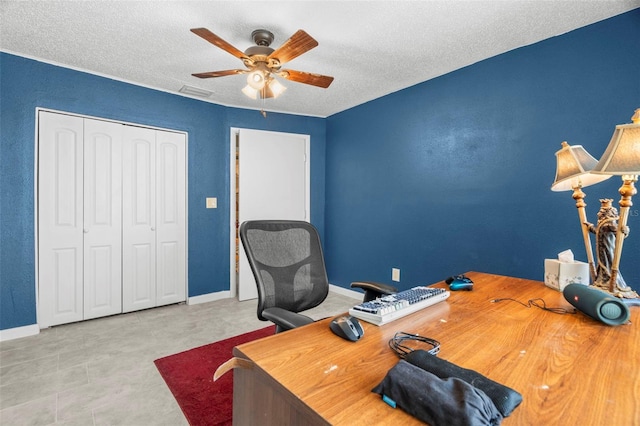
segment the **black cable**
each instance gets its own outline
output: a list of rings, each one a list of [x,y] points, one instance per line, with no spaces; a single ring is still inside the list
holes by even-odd
[[[574,314],[578,311],[575,309],[569,309],[557,307],[547,307],[545,301],[541,298],[536,298],[528,300],[527,304],[524,303],[512,298],[500,298],[491,300],[491,303],[496,303],[504,301],[512,301],[518,303],[527,308],[536,307],[541,309],[547,311],[558,314]]]
[[[409,341],[423,343],[428,345],[432,348],[426,351],[433,355],[437,355],[440,349],[440,343],[436,340],[414,334],[403,332],[397,332],[391,340],[389,340],[389,345],[391,349],[395,351],[400,358],[405,358],[405,356],[417,348],[412,347],[405,344],[405,341]]]

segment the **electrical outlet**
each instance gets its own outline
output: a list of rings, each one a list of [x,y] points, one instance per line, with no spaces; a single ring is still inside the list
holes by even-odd
[[[217,208],[217,198],[215,197],[210,197],[206,198],[206,208],[209,209],[213,209]]]
[[[392,281],[399,282],[400,280],[400,269],[396,268],[392,268]]]

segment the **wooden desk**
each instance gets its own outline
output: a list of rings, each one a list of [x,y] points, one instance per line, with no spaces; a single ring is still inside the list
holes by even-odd
[[[463,367],[472,369],[521,393],[524,402],[502,423],[514,425],[630,425],[640,423],[640,328],[640,307],[631,308],[631,323],[613,327],[598,322],[581,313],[561,315],[507,301],[492,303],[495,298],[514,298],[525,303],[531,298],[543,298],[548,306],[572,308],[560,292],[549,289],[540,282],[481,273],[468,272],[468,276],[476,283],[473,292],[453,292],[448,300],[381,327],[362,322],[366,334],[360,341],[353,343],[340,339],[329,330],[329,319],[236,347],[233,354],[255,362],[254,368],[234,370],[234,425],[332,424],[336,425],[421,424],[418,420],[399,409],[393,409],[370,391],[399,360],[387,343],[398,330],[432,337],[441,342],[440,357]]]

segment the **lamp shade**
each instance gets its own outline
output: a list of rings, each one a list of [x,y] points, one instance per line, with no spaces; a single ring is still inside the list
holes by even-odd
[[[246,85],[242,90],[242,91],[244,94],[252,99],[257,99],[258,95],[258,90],[255,89],[249,85]]]
[[[633,124],[617,125],[610,142],[600,160],[592,171],[597,174],[618,175],[640,175],[640,123],[636,122]],[[640,109],[636,111],[636,115],[639,115]]]
[[[266,72],[261,69],[257,69],[247,74],[247,84],[252,88],[256,90],[261,90],[265,86],[266,80]]]
[[[276,98],[283,93],[286,89],[286,87],[284,86],[278,81],[274,78],[271,78],[268,83],[270,89],[274,98]]]
[[[571,190],[577,187],[584,187],[598,183],[612,177],[609,175],[596,175],[591,173],[592,168],[597,164],[597,160],[593,157],[580,145],[570,146],[566,141],[562,143],[562,149],[556,152],[557,166],[555,180],[551,187],[551,191],[566,191]]]

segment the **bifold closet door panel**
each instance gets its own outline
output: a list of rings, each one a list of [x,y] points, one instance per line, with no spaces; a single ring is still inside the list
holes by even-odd
[[[88,319],[122,313],[122,271],[121,192],[122,135],[124,126],[117,123],[85,119],[84,126],[84,298],[84,319]]]
[[[184,134],[162,131],[157,131],[156,138],[156,228],[157,253],[156,286],[156,302],[158,306],[185,301],[186,297],[186,148],[186,138]]]
[[[83,316],[83,124],[82,118],[40,111],[38,117],[38,194],[37,198],[38,252],[38,275],[39,325],[43,328],[55,325],[82,320]]]
[[[118,123],[51,112],[38,111],[37,229],[38,237],[38,323],[43,328],[55,325],[186,301],[186,134],[126,125]]]
[[[122,270],[123,284],[122,289],[123,313],[156,306],[156,179],[156,130],[130,126],[124,126],[123,148],[122,153]]]

